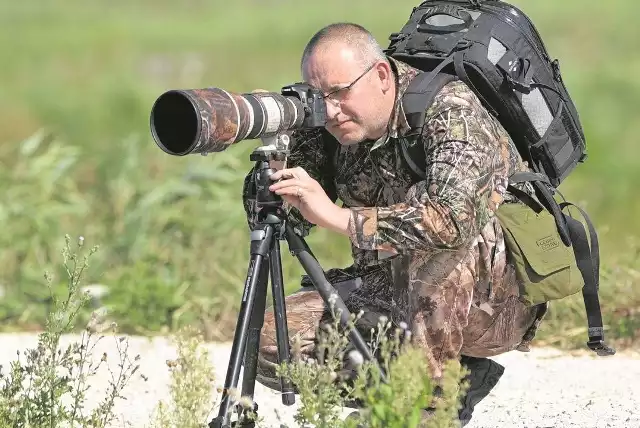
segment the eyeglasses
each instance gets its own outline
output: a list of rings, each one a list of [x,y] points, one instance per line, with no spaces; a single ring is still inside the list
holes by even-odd
[[[372,63],[364,72],[348,85],[332,91],[329,93],[323,96],[324,99],[331,102],[334,106],[338,107],[344,100],[349,90],[372,69],[378,63]]]

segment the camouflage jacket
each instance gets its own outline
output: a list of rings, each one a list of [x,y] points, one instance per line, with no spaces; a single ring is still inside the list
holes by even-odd
[[[515,147],[502,127],[482,106],[478,99],[464,83],[457,81],[447,84],[437,95],[427,110],[423,130],[410,144],[423,144],[426,160],[426,180],[416,180],[403,159],[398,142],[409,129],[400,100],[410,81],[419,71],[402,62],[389,58],[396,77],[397,98],[386,135],[375,141],[367,141],[351,146],[340,146],[326,130],[306,130],[293,133],[287,167],[300,166],[319,182],[333,201],[339,200],[351,210],[350,235],[354,265],[345,270],[333,269],[326,274],[331,282],[339,280],[345,275],[361,274],[364,270],[387,263],[388,257],[410,251],[436,253],[466,246],[477,237],[499,203],[511,196],[506,193],[507,177],[515,171],[526,170]],[[289,219],[303,235],[308,234],[311,225],[292,209]],[[253,209],[252,201],[246,197],[251,170],[245,180],[243,204],[248,215]]]

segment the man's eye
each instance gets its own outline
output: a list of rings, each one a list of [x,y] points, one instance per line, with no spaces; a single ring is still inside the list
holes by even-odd
[[[342,88],[337,90],[332,94],[332,97],[335,99],[342,99],[346,94],[347,90],[346,88]]]

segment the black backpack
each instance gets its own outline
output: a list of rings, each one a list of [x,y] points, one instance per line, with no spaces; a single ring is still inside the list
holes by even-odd
[[[568,202],[558,203],[554,197],[560,184],[586,157],[585,138],[576,109],[562,80],[558,60],[550,57],[535,26],[524,13],[509,3],[495,0],[426,0],[412,10],[408,21],[399,33],[390,34],[390,44],[384,53],[423,71],[410,84],[402,100],[407,119],[411,127],[409,134],[421,132],[425,112],[437,92],[450,81],[460,79],[473,90],[488,111],[497,118],[513,140],[520,154],[534,172],[513,174],[509,183],[531,182],[538,200],[554,217],[561,239],[567,247],[571,246],[584,281],[582,290],[588,323],[588,347],[601,355],[611,355],[616,352],[605,344],[603,325],[598,293],[599,285],[599,251],[597,233],[584,210]],[[418,177],[424,178],[425,158],[421,147],[410,146],[401,138],[401,147],[406,162]],[[563,210],[570,205],[579,210],[586,221],[589,237],[584,225]],[[510,192],[527,204],[527,194],[510,185]]]

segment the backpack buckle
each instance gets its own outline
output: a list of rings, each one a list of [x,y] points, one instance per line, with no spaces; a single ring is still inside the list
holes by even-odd
[[[588,340],[587,345],[592,351],[596,352],[598,356],[608,356],[613,355],[616,353],[615,349],[610,347],[605,344],[604,340]]]
[[[508,50],[496,64],[496,66],[502,73],[505,79],[505,80],[512,90],[516,90],[522,93],[529,94],[532,89],[531,84],[525,82],[531,82],[534,73],[534,69],[529,60],[523,59],[519,57],[512,51]]]
[[[454,51],[459,51],[467,49],[472,46],[473,42],[464,38],[461,38],[452,49]]]
[[[505,74],[505,79],[511,89],[513,89],[525,94],[530,94],[531,90],[532,89],[530,85],[515,79],[510,75],[509,74]]]

